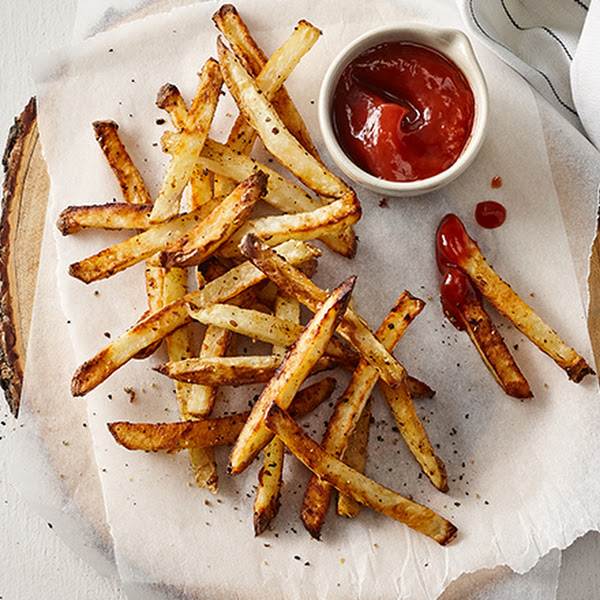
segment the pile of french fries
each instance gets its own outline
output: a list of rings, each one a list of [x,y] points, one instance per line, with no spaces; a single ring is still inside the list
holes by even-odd
[[[509,396],[523,399],[534,397],[530,386],[517,364],[481,301],[484,296],[490,303],[533,343],[567,373],[570,380],[579,383],[586,376],[594,373],[583,357],[565,343],[558,335],[498,274],[487,261],[476,242],[470,237],[459,217],[454,214],[447,214],[442,220],[438,228],[436,241],[438,266],[443,275],[441,296],[445,314],[459,329],[466,331],[485,364],[496,381]],[[452,299],[444,297],[445,287],[461,290]]]
[[[354,277],[343,281],[330,294],[311,280],[322,252],[312,241],[351,259],[357,250],[352,226],[361,217],[361,207],[355,192],[325,167],[283,83],[322,32],[301,20],[287,41],[269,58],[262,52],[235,8],[225,4],[212,17],[221,35],[217,39],[218,60],[208,59],[200,72],[197,91],[189,106],[172,83],[160,88],[156,104],[167,112],[173,127],[163,135],[162,146],[171,158],[158,194],[153,200],[111,120],[93,123],[96,137],[121,187],[124,202],[66,208],[59,217],[58,227],[65,236],[88,227],[131,231],[130,238],[70,265],[69,274],[87,283],[109,277],[145,260],[148,310],[137,322],[78,368],[70,384],[74,396],[84,396],[133,358],[148,358],[165,340],[169,361],[154,368],[174,381],[181,420],[171,423],[110,422],[109,429],[118,443],[129,449],[174,451],[187,449],[198,485],[217,492],[218,472],[213,450],[219,444],[232,444],[227,473],[241,473],[262,454],[253,526],[257,535],[270,526],[279,505],[285,447],[313,472],[301,509],[301,519],[312,536],[319,537],[333,489],[338,490],[338,513],[354,517],[362,504],[402,522],[444,545],[456,537],[456,526],[433,511],[375,482],[364,474],[373,388],[378,385],[411,452],[436,489],[447,491],[447,474],[416,412],[412,399],[434,395],[426,384],[409,376],[391,352],[425,303],[405,291],[375,333],[353,308]],[[334,367],[352,371],[351,382],[335,404],[321,444],[307,435],[297,421],[332,395],[336,380],[329,376],[307,384],[307,378]],[[219,387],[262,383],[265,387],[250,411],[213,417]],[[240,111],[225,144],[211,139],[211,127],[218,103],[226,87]],[[234,335],[261,341],[273,348],[270,354],[253,356],[232,354]],[[276,161],[295,178],[285,177],[249,156],[258,137]],[[256,217],[257,207],[268,203],[277,215]],[[313,315],[307,323],[301,323],[301,305]],[[204,333],[197,349],[194,333]]]

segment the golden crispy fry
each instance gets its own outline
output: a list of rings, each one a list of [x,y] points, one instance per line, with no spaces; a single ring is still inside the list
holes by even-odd
[[[110,230],[135,229],[146,229],[151,225],[149,216],[152,209],[152,205],[137,205],[122,203],[108,203],[110,204],[98,205],[69,206],[61,212],[57,221],[57,227],[63,235],[75,234],[85,228],[98,228]]]
[[[93,207],[80,207],[68,213],[64,211],[59,219],[59,227],[65,236],[67,226],[74,227],[78,230],[82,226],[88,226],[108,228],[131,228],[144,229],[148,227],[152,201],[141,176],[124,146],[118,134],[118,125],[112,121],[96,121],[93,125],[96,136],[108,162],[120,185],[124,200],[127,204],[145,206],[148,211],[132,206],[130,211],[115,208],[97,209]],[[151,290],[155,285],[153,278],[158,272],[146,269],[149,309],[154,310],[157,306]],[[138,358],[146,357],[154,352],[160,344],[156,344],[139,354]],[[88,221],[91,216],[93,221]]]
[[[225,444],[232,444],[239,434],[250,412],[245,412],[240,414],[228,415],[224,417],[190,421],[184,421],[169,423],[140,423],[118,422],[109,423],[108,427],[116,442],[130,450],[157,451],[161,450],[170,452],[193,448],[202,448]]]
[[[458,268],[448,268],[445,272],[441,288],[441,295],[444,312],[451,322],[460,330],[466,331],[489,370],[497,382],[509,396],[519,398],[531,398],[533,395],[527,381],[514,360],[501,335],[494,325],[482,304],[481,299],[472,286],[469,277]]]
[[[263,450],[263,464],[259,472],[256,497],[254,503],[254,516],[253,521],[255,536],[260,535],[267,527],[277,514],[280,504],[279,499],[283,481],[284,443],[276,435]],[[300,305],[298,301],[286,294],[276,294],[273,311],[276,316],[293,323],[300,324]],[[283,359],[287,350],[286,346],[273,345],[273,354]]]
[[[94,255],[70,265],[69,270],[70,275],[84,282],[88,283],[109,277],[138,263],[169,247],[174,241],[180,238],[190,231],[204,219],[204,208],[197,211],[176,217],[169,221],[154,226],[122,242],[102,250]]]
[[[204,66],[200,75],[199,91],[195,97],[202,99],[190,111],[193,117],[186,119],[186,125],[182,132],[177,146],[173,151],[172,159],[164,179],[163,184],[154,205],[150,220],[156,223],[164,222],[179,213],[179,199],[192,174],[210,128],[221,90],[222,82],[218,64],[212,59],[208,59]]]
[[[258,487],[254,504],[254,535],[260,535],[269,525],[279,510],[279,495],[283,481],[282,472],[284,456],[284,445],[280,438],[274,437],[264,449],[264,461],[258,476]],[[319,404],[331,396],[335,387],[335,379],[328,377],[307,387],[297,393],[290,407],[290,414],[294,416],[301,416],[310,412]],[[305,402],[303,398],[309,398],[312,403]]]
[[[393,390],[383,382],[379,380],[378,384],[383,396],[391,410],[403,438],[411,452],[434,486],[444,492],[448,490],[446,469],[442,460],[435,454],[435,450],[422,423],[417,414],[407,384]]]
[[[159,90],[156,101],[157,107],[166,111],[169,115],[173,124],[177,130],[181,130],[185,128],[191,128],[191,122],[188,126],[188,109],[177,87],[174,84],[168,83],[162,86]]]
[[[252,78],[222,41],[218,39],[218,51],[222,74],[227,86],[240,109],[256,131],[269,151],[301,181],[318,194],[329,197],[339,198],[348,191],[348,187],[319,161],[309,154],[286,127],[269,101],[260,91]]]
[[[197,265],[205,260],[229,238],[248,218],[255,204],[264,194],[267,179],[267,175],[261,172],[257,172],[241,183],[222,202],[191,230],[178,239],[159,254],[159,260],[162,266],[169,267],[177,266],[181,267]]]
[[[277,94],[285,81],[302,58],[312,47],[321,35],[321,31],[306,21],[302,20],[298,24],[291,35],[277,51],[265,62],[261,60],[262,66],[258,71],[252,69],[248,70],[254,77],[258,86],[271,102]],[[236,151],[249,153],[256,136],[256,132],[246,121],[241,113],[233,126],[227,141],[227,145]],[[282,95],[287,95],[284,91]]]
[[[225,4],[213,16],[213,20],[232,48],[235,54],[245,67],[254,77],[258,77],[265,67],[268,61],[266,56],[257,44],[236,9],[231,4]],[[280,116],[292,133],[313,156],[317,156],[317,152],[303,120],[284,87],[281,87],[277,92],[273,101]],[[301,21],[298,26],[305,22]],[[314,31],[309,32],[314,35]]]
[[[394,519],[431,538],[441,545],[446,545],[456,537],[457,529],[453,524],[430,509],[418,504],[391,490],[382,486],[324,451],[322,447],[309,437],[285,410],[273,402],[265,413],[264,422],[271,431],[280,437],[291,452],[315,474],[343,493],[350,496],[359,502],[381,513]]]
[[[243,355],[241,356],[226,356],[195,358],[162,364],[154,367],[156,371],[173,379],[194,384],[217,387],[249,385],[255,383],[266,383],[273,377],[283,361],[279,355]],[[338,360],[327,355],[320,357],[310,374],[332,369],[339,366]]]
[[[218,327],[210,326],[206,328],[199,354],[199,359],[214,358],[224,357],[231,342],[232,334],[230,331]],[[217,385],[197,384],[194,396],[188,400],[188,413],[191,416],[205,416],[210,414],[215,403],[217,391]]]
[[[302,325],[294,323],[271,314],[262,313],[256,310],[246,309],[228,304],[214,304],[202,310],[190,310],[193,318],[207,325],[211,324],[228,329],[232,332],[278,346],[288,347],[295,343],[302,331]],[[326,347],[325,353],[343,366],[354,367],[358,361],[357,355],[342,342],[333,337]]]
[[[149,315],[115,339],[95,356],[87,361],[76,370],[71,383],[71,391],[74,396],[84,395],[102,382],[116,370],[142,350],[191,320],[188,309],[188,304],[200,308],[218,302],[223,302],[264,280],[265,274],[248,262],[241,264],[199,290],[189,293],[182,298]],[[277,251],[292,264],[299,264],[319,254],[317,249],[301,242],[288,242],[280,246]]]
[[[280,89],[284,82],[303,56],[307,53],[317,40],[321,32],[306,21],[301,21],[288,39],[271,57],[263,66],[260,72],[253,73],[256,79],[257,85],[270,101]],[[240,112],[229,134],[227,144],[233,151],[246,154],[250,152],[256,137],[256,132]],[[218,193],[226,193],[227,186],[231,185],[228,180],[217,176],[217,185]],[[282,95],[286,95],[284,91]]]
[[[276,245],[290,238],[308,241],[339,231],[357,222],[361,216],[361,206],[355,193],[351,191],[338,200],[309,212],[298,213],[293,215],[280,215],[261,218],[249,221],[237,230],[228,241],[223,244],[221,251],[224,256],[236,256],[239,252],[238,245],[245,234],[251,233],[271,245]]]
[[[378,373],[370,363],[362,359],[355,371],[343,395],[337,401],[323,437],[322,445],[325,451],[337,457],[341,457],[346,449],[350,435],[354,429],[379,377]],[[391,352],[405,332],[408,326],[423,309],[424,302],[414,297],[409,292],[404,292],[386,316],[376,333],[377,337],[385,348]],[[328,483],[313,475],[309,481],[302,505],[301,515],[304,526],[314,538],[318,538],[330,503],[331,487]],[[404,389],[407,385],[404,380],[401,385]]]
[[[242,181],[255,172],[259,170],[269,175],[265,197],[266,202],[285,213],[294,213],[310,211],[320,207],[319,202],[311,197],[305,190],[291,181],[285,178],[269,167],[246,155],[240,154],[228,147],[209,138],[206,142],[198,161],[199,165],[211,171],[229,178],[236,182]]]
[[[259,87],[272,102],[273,106],[290,132],[317,161],[322,162],[317,150],[311,138],[305,123],[285,88],[281,87],[273,98],[270,93],[272,90],[265,79],[270,78],[275,87],[279,78],[275,75],[266,74],[274,66],[273,56],[268,62],[266,56],[252,37],[250,32],[233,6],[225,5],[214,14],[213,19],[221,32],[230,44],[234,53],[250,74],[256,78]],[[353,230],[349,227],[329,236],[327,243],[330,248],[344,256],[353,257],[356,251],[356,237]],[[252,143],[253,138],[242,127],[238,127],[242,121],[241,117],[236,121],[227,144],[240,144],[235,146],[236,150],[244,151],[244,146],[237,141],[248,144]],[[297,27],[313,27],[301,20]],[[327,204],[328,198],[322,198]]]
[[[235,474],[239,473],[247,467],[256,455],[271,439],[272,435],[263,425],[263,415],[270,404],[276,397],[283,407],[288,408],[296,392],[324,351],[327,344],[347,307],[356,278],[350,278],[341,284],[326,300],[305,328],[295,344],[288,352],[281,366],[267,385],[254,406],[251,415],[236,442],[230,455],[229,468],[230,473]]]
[[[92,124],[96,138],[101,147],[110,166],[120,185],[125,202],[132,204],[151,205],[152,201],[142,178],[120,138],[118,132],[118,125],[113,121],[97,121]]]
[[[407,381],[410,393],[413,399],[424,399],[433,398],[435,395],[435,391],[425,383],[409,375]]]
[[[173,452],[193,448],[203,448],[234,443],[251,411],[247,411],[222,417],[199,420],[168,423],[146,423],[114,422],[107,425],[116,442],[126,448],[132,450]],[[298,392],[291,405],[289,413],[300,419],[308,414],[329,397],[336,382],[329,378],[307,387]]]
[[[349,438],[347,447],[342,457],[343,461],[349,466],[359,472],[364,474],[367,456],[367,447],[369,438],[372,402],[371,397],[362,411],[355,428]],[[357,516],[360,511],[361,504],[349,496],[339,493],[337,503],[337,515],[344,516],[351,518]]]
[[[264,532],[277,513],[280,505],[279,500],[281,487],[283,483],[283,473],[284,445],[281,439],[274,436],[264,449],[264,461],[259,472],[257,493],[254,504],[254,515],[253,522],[255,537]]]
[[[155,367],[156,371],[171,378],[182,381],[210,386],[235,386],[266,382],[272,377],[282,361],[280,357],[272,355],[250,356],[235,356],[206,357],[166,363]]]
[[[252,234],[247,234],[239,245],[243,254],[247,257],[283,290],[295,297],[312,311],[316,311],[326,298],[326,292],[321,289],[302,273],[287,262],[278,257],[276,253]],[[406,378],[406,372],[402,366],[379,341],[360,316],[354,310],[349,309],[344,316],[339,328],[339,333],[352,344],[362,357],[368,360],[377,370],[385,381],[393,387],[398,385]]]
[[[212,448],[190,448],[189,452],[191,468],[197,485],[210,490],[215,494],[218,489],[218,476]],[[194,356],[194,337],[190,323],[172,332],[166,339],[168,353],[170,361],[178,361]],[[188,284],[187,269],[173,268],[166,270],[164,277],[163,300],[165,305],[177,300],[187,294]],[[193,385],[179,381],[175,381],[176,396],[182,420],[189,420],[209,416],[209,412],[203,415],[191,416],[188,408],[190,404],[197,404],[196,394],[202,393],[198,386]]]
[[[566,344],[549,325],[544,322],[526,302],[521,299],[487,262],[474,240],[470,238],[459,218],[455,215],[446,215],[438,230],[438,243],[452,254],[448,257],[450,263],[456,265],[468,275],[484,297],[502,314],[508,319],[541,350],[550,356],[559,366],[565,370],[571,380],[578,383],[587,375],[594,372],[580,355]],[[461,252],[452,252],[450,245],[458,236]]]

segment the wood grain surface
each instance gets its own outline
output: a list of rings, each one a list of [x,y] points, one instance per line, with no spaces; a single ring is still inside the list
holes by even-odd
[[[2,207],[0,222],[0,301],[1,320],[0,341],[0,381],[12,413],[17,416],[26,356],[26,351],[35,292],[39,260],[49,189],[49,179],[42,153],[36,118],[36,101],[32,98],[10,130],[3,158],[4,177]]]

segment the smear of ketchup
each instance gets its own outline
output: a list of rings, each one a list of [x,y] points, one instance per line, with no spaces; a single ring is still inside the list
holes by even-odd
[[[506,216],[506,208],[501,204],[495,201],[484,201],[476,204],[475,215],[477,223],[482,227],[490,229],[497,228],[505,222]]]
[[[471,281],[468,275],[461,270],[460,266],[469,256],[476,244],[469,236],[462,222],[456,215],[451,213],[443,217],[438,228],[436,238],[436,258],[438,267],[443,276],[440,296],[444,312],[457,329],[461,330],[465,329],[464,308],[469,305],[482,305],[482,297]]]
[[[455,326],[458,330],[464,330],[466,326],[464,319],[464,309],[467,305],[482,304],[481,294],[473,285],[469,277],[459,269],[455,267],[446,267],[441,287],[441,300],[444,313]]]
[[[412,43],[389,42],[368,49],[352,61],[343,71],[334,92],[333,103],[333,119],[337,137],[344,151],[363,169],[378,177],[391,181],[412,181],[424,179],[440,173],[454,163],[467,143],[472,129],[475,109],[473,93],[463,74],[454,63],[432,49]]]
[[[436,238],[436,257],[439,270],[442,274],[447,267],[459,266],[470,254],[475,243],[469,236],[464,227],[463,223],[456,215],[451,213],[445,216],[438,227]]]

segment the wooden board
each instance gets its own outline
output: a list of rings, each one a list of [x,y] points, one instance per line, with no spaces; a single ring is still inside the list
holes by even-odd
[[[12,413],[17,416],[25,363],[27,343],[30,327],[49,188],[49,179],[42,153],[36,118],[36,101],[32,98],[10,130],[3,158],[4,178],[0,225],[0,381]]]

